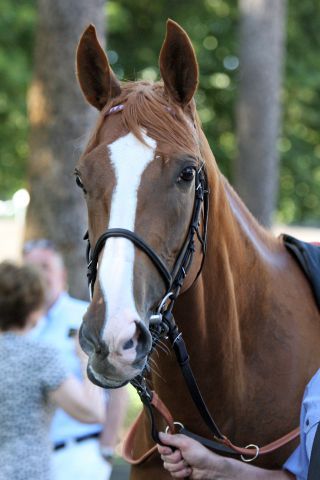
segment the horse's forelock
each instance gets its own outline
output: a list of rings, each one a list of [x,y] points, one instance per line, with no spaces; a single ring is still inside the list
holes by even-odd
[[[108,112],[117,105],[123,104],[124,107],[121,113],[111,113],[110,116],[115,115],[121,115],[121,119],[124,127],[127,131],[132,132],[140,141],[144,142],[142,135],[141,128],[147,130],[149,136],[156,140],[158,144],[166,145],[167,148],[172,147],[172,151],[176,153],[184,153],[199,156],[199,138],[200,122],[196,113],[194,101],[189,106],[190,112],[185,113],[179,105],[171,103],[169,99],[166,97],[162,83],[132,82],[128,82],[122,85],[122,90],[121,95],[111,101],[103,108],[95,129],[89,142],[89,146],[94,142]]]

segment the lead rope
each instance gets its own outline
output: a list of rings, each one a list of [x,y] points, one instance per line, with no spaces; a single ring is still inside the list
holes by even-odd
[[[300,432],[299,428],[295,429],[291,432],[280,439],[265,446],[260,448],[252,443],[244,448],[235,445],[222,433],[213,419],[204,401],[190,365],[190,360],[185,343],[183,339],[182,334],[178,329],[171,311],[168,311],[163,314],[164,320],[168,325],[168,337],[175,352],[177,360],[188,388],[188,390],[197,409],[205,423],[213,435],[214,440],[209,440],[194,434],[183,427],[181,428],[180,432],[197,439],[208,447],[220,453],[231,455],[240,455],[243,461],[252,461],[260,454],[264,454],[269,453],[279,448],[290,441],[298,437]],[[245,457],[251,456],[251,459]]]

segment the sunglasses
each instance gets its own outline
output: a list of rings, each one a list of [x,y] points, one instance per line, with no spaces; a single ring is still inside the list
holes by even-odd
[[[54,242],[50,240],[46,239],[34,239],[36,240],[31,240],[26,242],[23,247],[23,254],[27,254],[36,249],[46,249],[57,252],[57,248]]]

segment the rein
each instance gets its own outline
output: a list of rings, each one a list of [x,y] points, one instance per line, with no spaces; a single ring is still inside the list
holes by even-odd
[[[168,337],[175,354],[189,392],[195,405],[203,420],[213,435],[213,439],[208,439],[198,435],[188,430],[179,422],[173,422],[171,413],[155,392],[150,390],[147,386],[145,379],[142,374],[130,382],[135,388],[148,412],[151,422],[151,436],[156,443],[162,444],[159,438],[154,416],[153,409],[157,411],[165,421],[167,425],[167,430],[172,434],[176,433],[176,427],[179,427],[178,431],[200,442],[201,444],[219,454],[224,455],[241,458],[241,460],[248,463],[257,459],[259,455],[264,455],[275,451],[299,437],[300,431],[299,427],[269,444],[260,447],[254,444],[250,444],[245,447],[240,447],[233,444],[220,430],[214,421],[204,401],[191,368],[189,361],[189,357],[185,343],[182,336],[175,322],[171,311],[168,308],[162,315],[162,321],[165,323]],[[133,446],[135,436],[142,413],[141,413],[132,427],[124,443],[123,452],[123,456],[125,460],[134,465],[142,463],[150,457],[156,451],[156,447],[152,448],[139,458],[133,459]]]
[[[172,312],[174,303],[179,294],[184,281],[191,266],[195,249],[195,234],[202,247],[202,262],[194,281],[195,282],[201,273],[206,251],[208,214],[209,208],[207,179],[203,164],[195,172],[195,194],[194,207],[187,237],[181,249],[171,273],[158,254],[140,237],[135,232],[120,228],[107,229],[98,239],[93,250],[91,248],[88,231],[83,238],[87,241],[86,255],[88,264],[87,273],[90,294],[92,298],[97,275],[99,256],[108,238],[115,237],[126,238],[147,255],[157,269],[162,278],[166,288],[166,293],[160,302],[156,313],[150,316],[150,321],[154,345],[163,336],[170,340],[190,394],[197,409],[213,436],[213,440],[206,439],[191,432],[178,422],[174,422],[171,414],[158,395],[147,387],[143,373],[133,379],[131,383],[139,395],[150,416],[151,424],[151,436],[156,443],[161,443],[159,437],[154,416],[154,410],[158,411],[165,420],[171,433],[175,433],[175,426],[179,425],[179,431],[197,440],[204,445],[222,455],[239,456],[243,461],[248,462],[255,460],[258,456],[272,452],[285,445],[299,436],[299,427],[283,437],[261,448],[253,444],[248,445],[244,448],[234,445],[227,437],[223,435],[213,419],[206,405],[196,381],[189,362],[189,357],[183,337],[176,324]],[[130,464],[140,464],[156,451],[155,446],[138,459],[132,457],[134,439],[140,418],[139,416],[128,435],[124,448],[124,457]],[[122,110],[124,106],[120,105],[109,110],[106,115],[117,112]],[[201,223],[201,212],[202,214],[202,237],[199,230]]]

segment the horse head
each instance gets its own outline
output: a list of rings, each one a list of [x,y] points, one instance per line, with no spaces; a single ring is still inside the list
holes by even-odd
[[[188,36],[180,26],[169,19],[165,39],[160,53],[159,62],[162,82],[150,83],[144,81],[120,83],[111,69],[106,56],[97,39],[94,27],[90,25],[81,37],[77,53],[77,69],[80,86],[85,97],[100,113],[96,127],[76,169],[76,181],[84,193],[88,209],[89,241],[92,249],[90,278],[92,290],[92,301],[84,318],[80,333],[81,346],[89,356],[88,373],[93,382],[106,387],[118,387],[131,380],[145,368],[153,343],[151,324],[159,322],[156,312],[162,299],[170,292],[173,278],[181,264],[192,221],[203,224],[195,214],[196,190],[202,186],[199,176],[202,167],[201,148],[202,135],[193,97],[198,83],[198,67],[194,51]],[[188,289],[194,282],[202,262],[201,242],[195,239],[195,253],[193,262],[181,291]]]

